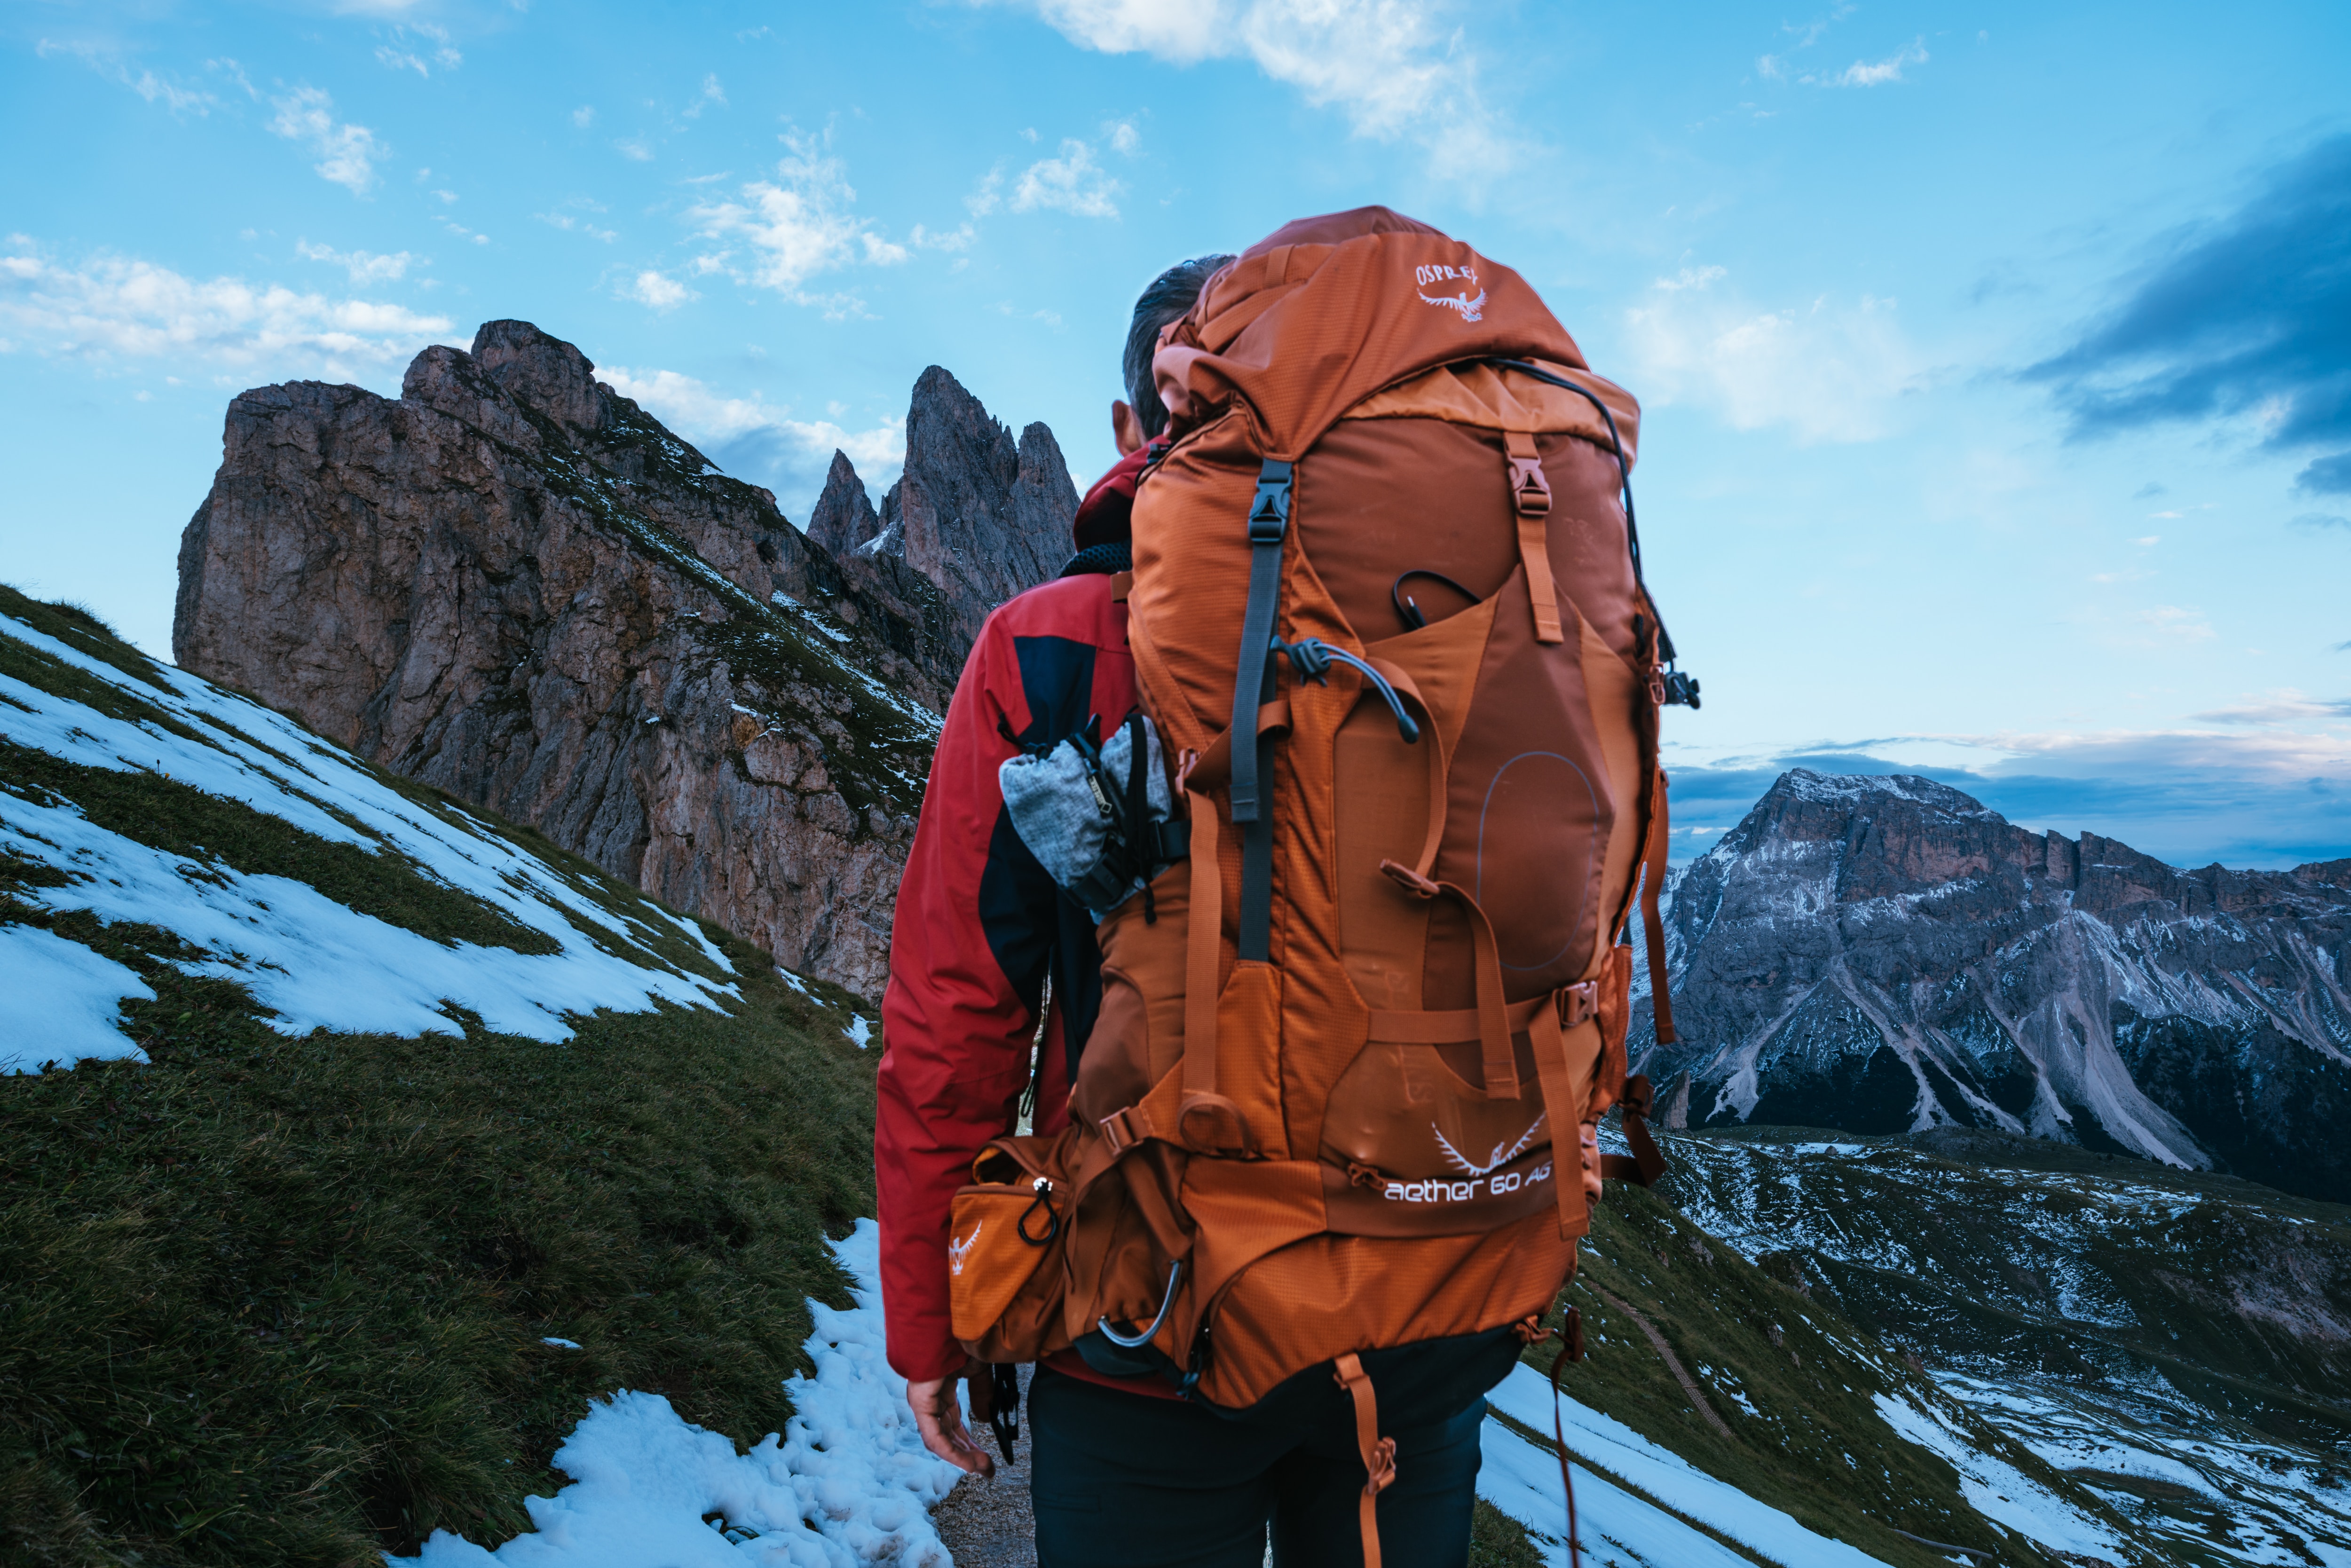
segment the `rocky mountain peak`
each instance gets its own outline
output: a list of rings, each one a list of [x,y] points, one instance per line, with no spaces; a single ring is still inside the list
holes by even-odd
[[[881,520],[856,470],[846,454],[836,448],[821,494],[810,516],[807,532],[810,538],[837,558],[868,544],[881,532]]]
[[[592,431],[601,423],[605,402],[613,395],[594,380],[592,363],[575,345],[545,333],[530,322],[502,319],[484,323],[478,329],[470,352],[485,374],[521,402],[575,431]]]
[[[907,421],[905,468],[880,507],[877,552],[898,556],[957,602],[993,605],[1023,585],[1051,579],[1073,551],[1069,527],[1079,498],[1051,430],[1040,423],[1029,425],[1018,441],[946,371],[934,364],[915,382]]]
[[[1633,1047],[1661,1082],[1688,1073],[1690,1124],[1748,1121],[1892,1134],[1949,1125],[1993,1128],[2242,1175],[2314,1195],[2351,1195],[2351,1162],[2334,1130],[2351,1111],[2351,883],[2328,862],[2288,873],[2177,869],[2109,839],[2022,830],[1957,789],[1917,777],[1838,778],[1799,770],[1782,777],[1731,833],[1676,879],[1667,928],[1678,1043],[1657,1049],[1643,1015]]]
[[[436,345],[415,357],[395,401],[353,387],[302,382],[253,389],[230,402],[221,471],[183,537],[174,653],[183,667],[248,692],[367,758],[524,821],[659,897],[754,939],[790,965],[876,995],[885,977],[890,914],[939,721],[977,628],[995,604],[1051,576],[1065,557],[1076,495],[1050,430],[1032,424],[1019,444],[942,369],[926,370],[914,392],[906,473],[884,504],[921,550],[832,547],[875,543],[885,531],[848,458],[837,455],[814,535],[791,528],[767,490],[730,478],[633,402],[597,381],[586,354],[526,321],[484,324],[470,352]]]

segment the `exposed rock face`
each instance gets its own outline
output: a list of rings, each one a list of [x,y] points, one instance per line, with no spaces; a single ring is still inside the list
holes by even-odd
[[[2351,1199],[2351,1151],[2341,1133],[2351,1112],[2351,860],[2306,865],[2290,873],[2178,870],[2095,834],[2072,840],[2020,830],[1962,793],[1919,777],[1832,778],[1797,769],[1783,776],[1732,832],[1678,877],[1668,923],[1668,957],[1679,1043],[1657,1050],[1644,1005],[1635,1025],[1634,1054],[1661,1084],[1687,1071],[1689,1125],[1746,1121],[1890,1134],[1944,1125],[1992,1127],[2236,1174],[2313,1196]]]
[[[967,647],[975,637],[987,608],[1055,574],[1071,554],[1070,526],[1079,500],[1050,430],[1040,422],[1026,427],[1018,444],[947,372],[935,365],[917,379],[907,422],[905,470],[883,502],[878,537],[865,547],[873,553],[900,556],[926,578],[941,585]]]
[[[470,354],[438,346],[417,356],[396,402],[351,387],[300,382],[244,392],[229,407],[222,469],[183,536],[173,653],[182,666],[249,692],[366,757],[520,820],[661,898],[754,938],[789,965],[876,995],[885,976],[890,914],[938,726],[975,631],[995,601],[1049,576],[1066,553],[1076,497],[1049,430],[1032,424],[1010,468],[985,439],[1011,440],[943,370],[925,372],[908,430],[947,423],[968,440],[925,444],[895,491],[924,497],[924,554],[881,547],[836,554],[789,526],[768,492],[726,477],[634,403],[598,382],[579,350],[520,321],[484,325]],[[864,487],[842,457],[827,489],[853,527]],[[998,569],[992,576],[957,564],[978,553]]]
[[[808,528],[809,538],[837,558],[872,541],[881,531],[880,520],[862,483],[847,455],[836,449],[827,477],[827,482],[813,510]]]

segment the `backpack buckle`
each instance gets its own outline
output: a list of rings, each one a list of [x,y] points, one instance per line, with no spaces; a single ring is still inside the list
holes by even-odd
[[[1562,1028],[1573,1028],[1595,1017],[1599,1009],[1599,986],[1597,981],[1585,981],[1561,988],[1556,996],[1559,1020]]]
[[[1524,456],[1512,455],[1508,457],[1510,473],[1510,486],[1516,509],[1523,516],[1539,517],[1547,515],[1552,504],[1551,487],[1539,455]]]
[[[1289,520],[1291,483],[1291,464],[1268,458],[1263,461],[1256,492],[1249,514],[1248,535],[1252,545],[1279,543],[1284,537]]]
[[[1099,1120],[1097,1125],[1114,1159],[1144,1141],[1147,1133],[1135,1113],[1136,1107],[1123,1107]]]

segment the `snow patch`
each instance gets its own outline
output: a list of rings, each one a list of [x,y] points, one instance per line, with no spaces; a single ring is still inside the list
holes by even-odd
[[[85,1059],[147,1058],[122,1032],[119,1021],[119,1005],[125,998],[153,999],[155,993],[130,969],[80,945],[33,926],[0,925],[0,970],[8,979],[0,989],[0,1073],[39,1071],[47,1062],[66,1069]]]
[[[616,915],[599,904],[585,883],[517,846],[463,811],[434,812],[281,716],[169,666],[152,665],[160,689],[11,618],[0,615],[1,632],[163,714],[200,740],[150,721],[120,718],[0,675],[0,737],[73,763],[119,773],[149,773],[246,806],[328,841],[403,860],[419,874],[476,899],[558,946],[551,955],[432,940],[330,900],[305,883],[167,854],[89,821],[71,802],[0,792],[0,848],[65,873],[65,885],[23,889],[20,899],[56,913],[87,909],[106,923],[150,925],[172,932],[204,956],[168,960],[187,974],[234,980],[273,1012],[278,1032],[459,1033],[451,1005],[475,1014],[486,1028],[553,1042],[571,1038],[570,1015],[652,1009],[658,1002],[712,1009],[737,988],[680,970],[653,950],[652,939],[677,931],[723,974],[733,967],[694,925],[648,904],[636,915]],[[136,1054],[106,1004],[153,994],[129,971],[94,955],[78,969],[61,969],[51,948],[46,976],[58,989],[16,988],[38,998],[31,1029],[9,1030],[17,1068],[64,1056],[67,1040],[78,1056]]]
[[[952,1568],[952,1559],[932,1527],[927,1510],[949,1492],[962,1472],[924,1450],[904,1399],[905,1384],[883,1361],[877,1226],[862,1218],[850,1238],[828,1245],[852,1277],[853,1308],[841,1312],[810,1301],[816,1329],[804,1347],[818,1368],[814,1379],[796,1375],[785,1383],[796,1411],[782,1435],[770,1434],[745,1455],[727,1437],[685,1423],[663,1396],[623,1390],[593,1406],[554,1456],[553,1466],[574,1479],[554,1497],[526,1500],[535,1532],[511,1539],[493,1552],[446,1531],[435,1531],[414,1558],[387,1560],[421,1568]]]

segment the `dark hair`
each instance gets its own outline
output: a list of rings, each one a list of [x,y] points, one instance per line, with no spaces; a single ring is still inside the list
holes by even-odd
[[[1168,413],[1156,391],[1151,363],[1160,331],[1189,311],[1208,279],[1235,258],[1228,254],[1217,254],[1196,257],[1169,267],[1145,287],[1136,303],[1123,354],[1123,368],[1129,401],[1147,437],[1157,437],[1167,424]]]

